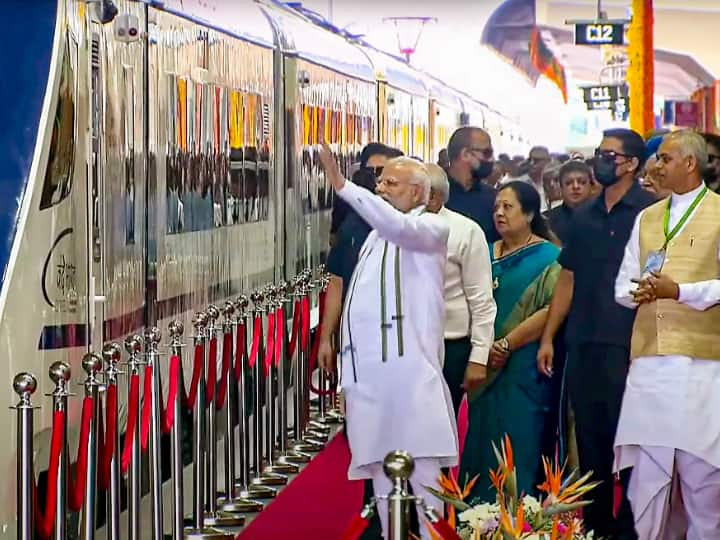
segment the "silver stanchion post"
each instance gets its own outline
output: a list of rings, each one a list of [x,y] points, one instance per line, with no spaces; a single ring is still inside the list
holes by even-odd
[[[129,540],[140,540],[140,532],[141,510],[140,506],[141,496],[141,411],[139,394],[138,399],[134,404],[128,398],[128,415],[130,408],[134,408],[137,420],[132,434],[126,432],[126,437],[132,436],[131,454],[128,476],[128,528]],[[134,375],[140,377],[140,367],[145,364],[141,359],[143,343],[143,338],[138,335],[127,336],[124,344],[129,356],[127,363],[129,374],[128,385]]]
[[[240,317],[233,319],[237,304],[228,300],[223,309],[224,322],[223,320],[224,346],[230,344],[229,356],[231,365],[226,378],[227,389],[226,414],[226,434],[224,442],[224,456],[225,466],[224,477],[225,497],[219,501],[221,511],[232,514],[257,512],[263,509],[263,505],[258,502],[238,497],[236,484],[235,461],[236,454],[235,449],[235,432],[233,419],[238,410],[238,386],[235,382],[233,361],[242,363],[243,359],[238,342],[236,351],[233,344],[236,342],[234,330],[242,323]],[[242,445],[242,416],[238,416],[239,431]],[[240,456],[242,468],[245,455],[241,452]],[[244,378],[241,373],[239,384],[244,384]],[[244,306],[239,309],[244,310]]]
[[[255,423],[251,424],[250,415],[247,409],[248,389],[248,375],[250,371],[248,364],[247,343],[247,335],[253,339],[254,325],[256,314],[254,310],[247,311],[250,301],[246,296],[242,295],[235,301],[238,312],[237,324],[245,324],[246,334],[245,339],[237,343],[236,360],[241,363],[241,371],[237,386],[237,407],[239,430],[239,441],[240,475],[236,483],[241,498],[249,502],[256,502],[249,499],[267,499],[275,497],[277,493],[274,488],[252,482],[251,469],[255,469],[257,461],[255,455],[251,456],[250,435],[254,428]],[[253,412],[253,420],[257,417],[257,413]],[[261,511],[262,507],[255,509]],[[261,317],[260,312],[256,316]],[[251,396],[255,394],[251,391]]]
[[[63,443],[60,447],[58,470],[56,485],[56,497],[55,520],[53,536],[53,540],[65,540],[67,536],[67,446],[67,422],[65,422],[62,439]],[[53,399],[53,412],[63,411],[67,416],[68,404],[68,396],[72,395],[69,391],[69,383],[71,376],[71,368],[67,363],[59,361],[53,363],[49,369],[49,376],[55,385],[54,391],[49,394]]]
[[[278,310],[282,305],[282,301],[279,301],[279,290],[273,286],[267,286],[267,309],[275,318],[275,325],[271,342],[274,350],[270,352],[272,360],[267,372],[265,387],[266,417],[266,450],[267,462],[264,472],[282,474],[297,473],[300,469],[295,465],[285,462],[281,462],[276,458],[279,453],[279,441],[282,437],[281,432],[281,418],[286,416],[279,410],[280,400],[279,372],[281,365],[275,357],[275,354],[284,355],[284,343],[278,343],[278,337],[284,338],[285,332],[280,332],[280,324],[284,325],[284,316],[279,320],[278,315]]]
[[[412,506],[416,503],[416,498],[408,493],[408,482],[414,469],[414,459],[405,451],[394,451],[387,455],[383,464],[385,474],[392,481],[393,487],[387,497],[389,518],[389,540],[406,540],[410,533],[410,514]]]
[[[88,452],[84,502],[82,512],[82,523],[81,528],[84,540],[93,540],[95,536],[97,478],[97,450],[98,424],[97,420],[100,409],[99,396],[100,392],[104,389],[104,385],[96,378],[102,369],[103,360],[93,352],[83,356],[82,366],[87,375],[84,385],[86,398],[92,398],[93,408],[87,444]]]
[[[265,432],[267,424],[266,417],[270,413],[271,403],[264,403],[264,389],[269,380],[265,380],[263,372],[264,366],[265,346],[261,327],[257,357],[253,368],[254,390],[253,430],[253,444],[254,450],[253,454],[254,476],[251,483],[267,486],[281,486],[287,484],[287,477],[264,470],[267,463]],[[251,298],[255,306],[254,313],[262,317],[267,311],[264,304],[265,296],[263,292],[259,290],[252,293]]]
[[[172,408],[174,421],[171,428],[171,459],[173,499],[172,512],[172,540],[179,540],[183,537],[184,523],[183,469],[182,450],[182,392],[184,388],[184,382],[181,368],[176,375],[177,394],[173,402],[167,404],[168,412]],[[182,348],[185,346],[182,339],[184,331],[184,325],[178,320],[173,320],[168,327],[170,341],[169,345],[172,356],[176,356],[182,363]]]
[[[185,529],[183,537],[187,540],[198,540],[203,539],[222,540],[231,538],[232,536],[205,525],[205,476],[206,410],[205,361],[201,367],[196,399],[194,406],[193,445],[193,506],[192,527]],[[209,317],[203,312],[197,313],[193,322],[195,329],[194,341],[196,346],[201,345],[205,351],[207,338],[206,327]]]
[[[152,369],[152,378],[151,395],[143,398],[151,400],[150,437],[149,443],[150,459],[150,481],[152,496],[152,539],[157,540],[163,540],[162,476],[161,451],[161,410],[163,406],[162,401],[162,384],[160,370],[158,345],[162,337],[160,330],[156,327],[151,327],[145,331],[145,340],[147,368]]]
[[[17,413],[17,540],[34,540],[33,459],[33,412],[34,408],[31,403],[31,397],[37,388],[37,381],[34,376],[28,373],[18,373],[15,377],[13,383],[14,390],[19,397],[19,401],[14,407]]]
[[[116,427],[113,445],[113,454],[111,458],[107,501],[106,505],[107,521],[107,540],[120,540],[121,475],[120,444],[120,431]],[[118,369],[118,364],[121,359],[121,346],[116,343],[105,344],[102,355],[105,362],[105,378],[108,389],[112,386],[118,387],[118,377],[121,373]],[[115,417],[117,427],[118,405],[116,401],[114,409],[108,412]]]
[[[245,521],[243,517],[222,512],[218,512],[217,481],[217,411],[218,391],[217,376],[213,382],[215,386],[214,395],[208,398],[207,411],[206,462],[206,498],[205,502],[206,512],[204,522],[206,526],[227,527],[241,527]],[[220,315],[218,308],[214,305],[210,305],[207,309],[209,321],[207,328],[208,340],[217,342],[218,335],[222,335],[222,328],[217,326],[217,321]],[[206,351],[206,374],[211,377],[208,367],[213,362],[217,368],[217,353],[218,347],[215,347],[213,356],[209,354],[209,347]]]
[[[293,390],[294,404],[294,411],[293,425],[294,441],[291,447],[294,452],[300,455],[321,451],[324,447],[320,437],[314,437],[315,433],[306,432],[306,412],[307,402],[306,398],[308,382],[307,377],[307,355],[310,344],[309,334],[307,338],[307,343],[303,344],[302,334],[305,328],[309,329],[310,320],[303,320],[309,316],[309,307],[306,314],[301,310],[301,318],[296,347],[296,361],[294,365],[294,386]],[[303,272],[296,277],[294,284],[294,296],[299,299],[301,303],[307,302],[309,293],[306,287],[307,274]]]

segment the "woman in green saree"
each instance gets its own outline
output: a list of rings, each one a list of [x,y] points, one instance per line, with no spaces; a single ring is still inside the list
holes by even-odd
[[[468,395],[468,430],[462,455],[459,479],[461,483],[479,474],[470,499],[480,502],[495,502],[495,493],[490,486],[488,471],[498,467],[492,446],[493,442],[498,446],[506,433],[512,441],[519,491],[533,496],[542,474],[543,444],[551,421],[553,390],[550,379],[538,373],[536,359],[539,342],[559,270],[556,260],[560,250],[550,241],[552,237],[540,212],[540,197],[535,188],[524,182],[516,181],[505,185],[497,194],[494,217],[496,227],[501,238],[491,249],[494,295],[497,306],[494,343],[489,355],[487,380]]]

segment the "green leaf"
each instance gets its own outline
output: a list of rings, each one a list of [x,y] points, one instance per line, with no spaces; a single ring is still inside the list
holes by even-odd
[[[567,504],[563,503],[555,504],[548,507],[543,510],[543,515],[546,517],[552,517],[556,515],[574,511],[578,509],[588,505],[592,503],[592,501],[579,501],[579,502]]]
[[[472,508],[470,505],[454,497],[445,494],[437,490],[427,486],[424,486],[430,493],[439,499],[451,505],[461,512]]]

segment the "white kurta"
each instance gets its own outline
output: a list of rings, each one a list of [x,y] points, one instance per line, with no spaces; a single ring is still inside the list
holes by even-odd
[[[455,466],[458,456],[458,439],[451,398],[442,374],[440,359],[443,343],[444,311],[444,272],[449,229],[442,219],[419,208],[406,214],[398,211],[381,198],[348,181],[338,193],[373,229],[361,250],[356,269],[350,281],[342,318],[341,339],[342,384],[346,405],[347,431],[352,457],[348,475],[352,479],[372,477],[369,465],[381,462],[389,452],[400,449],[408,451],[415,458],[438,458],[441,466]]]
[[[720,468],[720,361],[691,358],[684,356],[655,356],[635,358],[630,367],[615,442],[615,471],[637,465],[646,453],[651,452],[656,466],[665,473],[645,482],[632,505],[636,508],[647,508],[655,494],[669,486],[674,468],[675,450],[680,450],[703,460],[716,468]],[[636,307],[629,293],[638,286],[630,279],[639,279],[642,273],[639,242],[639,227],[642,211],[635,222],[616,281],[615,294],[617,302],[631,308]],[[680,285],[679,301],[697,310],[703,310],[720,302],[720,279]],[[701,190],[702,186],[688,194],[672,195],[669,224],[670,230],[678,222]],[[717,255],[720,261],[720,245]]]

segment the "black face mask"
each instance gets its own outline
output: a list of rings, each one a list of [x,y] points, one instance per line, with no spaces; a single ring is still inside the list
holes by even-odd
[[[619,179],[616,172],[617,166],[615,160],[608,160],[600,158],[595,158],[593,161],[593,170],[595,178],[600,184],[606,187],[614,185]]]
[[[472,170],[472,178],[476,181],[480,181],[488,177],[492,174],[494,164],[493,161],[481,161],[479,166]]]

